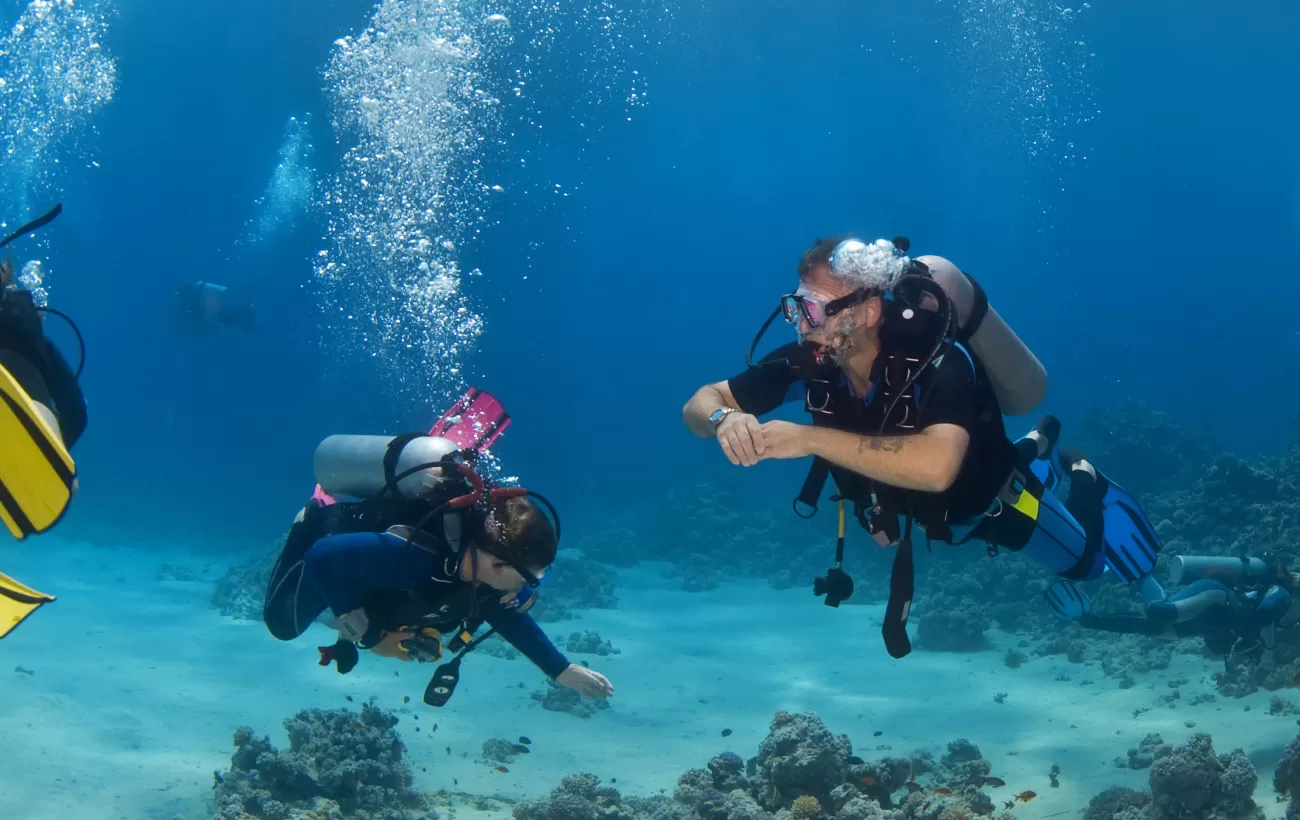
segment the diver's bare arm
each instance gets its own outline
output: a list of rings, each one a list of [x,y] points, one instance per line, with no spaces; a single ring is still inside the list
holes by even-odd
[[[813,428],[809,433],[811,454],[870,478],[892,486],[929,492],[940,492],[950,487],[956,477],[966,453],[970,441],[968,432],[959,426],[950,424],[934,424],[918,433],[904,436],[868,436],[822,427]]]
[[[683,422],[692,433],[701,438],[715,438],[716,433],[709,419],[714,412],[723,407],[737,408],[736,402],[726,381],[703,386],[696,392],[683,408]]]

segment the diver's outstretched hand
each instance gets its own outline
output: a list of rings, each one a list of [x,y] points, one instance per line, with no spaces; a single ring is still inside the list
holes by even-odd
[[[565,687],[578,692],[585,697],[593,699],[603,699],[613,695],[614,689],[609,680],[602,675],[585,667],[572,664],[556,678],[556,682]]]
[[[752,466],[758,463],[765,451],[764,438],[760,424],[755,416],[737,411],[728,414],[718,426],[716,436],[724,453],[734,465]]]

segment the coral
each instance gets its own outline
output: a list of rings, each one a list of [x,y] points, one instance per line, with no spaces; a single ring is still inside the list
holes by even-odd
[[[835,820],[882,820],[885,816],[879,804],[873,801],[858,797],[852,799],[845,803],[835,815]]]
[[[490,763],[511,763],[517,755],[526,753],[527,748],[508,740],[496,738],[492,738],[482,744],[481,760]]]
[[[437,816],[430,812],[425,798],[413,789],[412,772],[402,759],[406,748],[393,729],[398,719],[391,713],[366,704],[359,715],[345,710],[304,710],[283,722],[291,744],[288,751],[277,753],[267,737],[258,738],[245,726],[234,733],[235,750],[229,772],[214,775],[218,820],[250,820],[257,818],[287,819],[304,814],[338,812],[356,820],[410,820]]]
[[[1263,818],[1263,813],[1255,805],[1251,797],[1258,779],[1253,767],[1240,748],[1227,755],[1215,756],[1210,735],[1196,734],[1183,746],[1178,747],[1152,765],[1150,779],[1152,801],[1148,813],[1151,820],[1254,820]]]
[[[790,807],[792,817],[796,820],[814,820],[822,815],[822,806],[820,802],[816,797],[809,795],[803,795],[794,799]]]
[[[547,689],[532,693],[533,700],[538,702],[543,708],[550,711],[567,712],[581,718],[589,718],[599,711],[611,708],[606,700],[585,700],[578,692],[559,685],[553,681],[547,680]]]
[[[748,790],[749,784],[745,776],[745,763],[737,754],[730,752],[725,752],[711,759],[708,765],[708,770],[712,777],[712,786],[725,794],[738,789]]]
[[[1120,758],[1116,758],[1116,766],[1134,769],[1145,769],[1150,767],[1156,760],[1167,756],[1173,752],[1173,747],[1165,743],[1159,734],[1148,734],[1140,743],[1138,748],[1129,749],[1127,753],[1127,760]]]
[[[925,588],[915,607],[918,622],[916,635],[917,645],[931,651],[978,651],[987,647],[986,630],[992,626],[992,618],[984,600],[985,592],[973,574],[957,573],[943,578]]]
[[[733,791],[727,795],[724,805],[727,820],[774,820],[773,815],[766,811],[748,794],[742,791]]]
[[[545,592],[537,596],[537,602],[529,612],[539,623],[572,619],[577,610],[592,608],[599,609],[616,609],[618,600],[614,593],[616,574],[613,569],[591,560],[576,560],[566,551],[559,556],[550,569]]]
[[[1150,795],[1127,788],[1115,786],[1109,788],[1092,798],[1084,812],[1083,820],[1112,820],[1117,814],[1131,808],[1145,810],[1151,801]]]
[[[565,776],[558,787],[547,797],[524,801],[515,806],[512,813],[514,820],[643,820],[696,820],[688,810],[663,797],[639,798],[625,798],[615,789],[601,785],[598,777],[588,773],[577,773]]]
[[[693,805],[697,803],[702,792],[713,789],[713,775],[705,769],[690,769],[679,776],[673,798],[682,804]]]
[[[566,649],[569,653],[592,654],[602,656],[621,654],[621,650],[615,649],[609,641],[602,640],[598,633],[591,631],[586,631],[582,633],[573,633],[567,638]]]
[[[920,769],[928,772],[931,767],[924,763],[916,763],[911,759],[886,757],[878,761],[850,765],[848,779],[866,795],[878,801],[884,807],[892,807],[891,795],[905,786],[915,770]]]
[[[965,739],[958,739],[947,744],[947,750],[934,774],[934,779],[939,783],[955,791],[969,787],[978,789],[991,772],[992,764],[983,758],[977,746]]]
[[[240,564],[232,565],[216,583],[210,601],[212,606],[225,616],[245,620],[260,621],[267,588],[274,565],[283,549],[286,536],[281,536],[270,551],[250,558]]]
[[[769,733],[760,746],[755,784],[759,804],[770,811],[791,806],[795,798],[806,795],[817,798],[820,803],[830,803],[832,789],[844,782],[847,771],[847,759],[852,753],[852,745],[847,735],[833,735],[814,711],[795,715],[779,712],[774,716]]]

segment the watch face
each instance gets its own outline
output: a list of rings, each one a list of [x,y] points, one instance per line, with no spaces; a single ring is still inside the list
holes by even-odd
[[[715,427],[721,423],[721,421],[732,411],[726,408],[721,408],[711,413],[710,420],[711,424]]]

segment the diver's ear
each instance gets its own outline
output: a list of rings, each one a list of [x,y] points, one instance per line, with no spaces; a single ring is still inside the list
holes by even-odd
[[[876,295],[869,298],[861,305],[866,326],[869,328],[875,328],[879,326],[883,319],[883,296]]]

